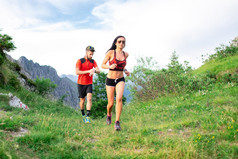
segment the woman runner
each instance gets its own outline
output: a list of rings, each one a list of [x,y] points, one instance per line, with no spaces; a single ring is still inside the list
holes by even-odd
[[[121,129],[119,120],[121,115],[123,103],[122,104],[122,99],[125,86],[125,80],[123,72],[123,70],[128,77],[131,73],[125,69],[126,64],[126,60],[129,55],[128,53],[123,51],[125,44],[126,40],[124,36],[117,36],[114,40],[112,45],[110,49],[108,50],[101,66],[104,69],[109,69],[109,71],[107,75],[106,84],[106,89],[108,101],[107,110],[107,117],[106,121],[109,126],[111,123],[111,114],[114,102],[114,93],[116,90],[116,113],[115,130],[119,131]],[[107,62],[109,62],[109,65],[107,65]]]

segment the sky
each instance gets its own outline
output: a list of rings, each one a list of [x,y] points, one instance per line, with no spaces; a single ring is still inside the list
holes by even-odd
[[[88,45],[94,46],[96,51],[93,57],[101,70],[108,72],[100,67],[106,52],[111,46],[114,39],[119,35],[125,36],[126,40],[126,44],[124,51],[128,52],[127,67],[130,72],[137,64],[136,60],[140,57],[152,57],[158,64],[158,69],[165,68],[169,63],[174,50],[178,56],[181,63],[188,61],[191,66],[195,69],[202,65],[202,55],[213,54],[216,47],[218,47],[222,44],[227,45],[238,35],[238,0],[125,0],[0,0],[0,25],[1,33],[7,34],[12,37],[15,45],[17,49],[8,53],[15,59],[24,56],[28,59],[43,65],[48,65],[56,69],[58,75],[67,74],[71,74],[75,75],[75,66],[78,59],[82,58],[85,54],[85,50]]]

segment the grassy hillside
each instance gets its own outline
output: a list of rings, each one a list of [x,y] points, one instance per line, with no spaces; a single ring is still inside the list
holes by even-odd
[[[91,124],[87,125],[82,122],[79,112],[55,102],[49,101],[34,93],[22,89],[14,94],[30,107],[29,112],[18,108],[10,108],[7,103],[7,97],[1,96],[0,105],[0,137],[0,158],[238,158],[238,142],[237,138],[238,132],[238,107],[238,87],[231,83],[222,85],[217,84],[210,90],[176,96],[166,96],[152,101],[144,102],[134,102],[125,107],[123,112],[121,121],[122,131],[115,132],[112,125],[106,125],[105,118],[101,119],[95,120]],[[20,137],[13,137],[14,132],[20,131],[20,128],[28,129],[28,133],[24,136]],[[8,91],[1,89],[0,92],[8,93]]]
[[[208,77],[214,78],[208,87],[176,93],[176,92],[158,96],[152,100],[146,101],[137,100],[124,107],[121,119],[121,124],[122,130],[118,132],[113,129],[114,124],[110,125],[106,125],[106,118],[98,119],[93,120],[91,124],[87,124],[83,123],[80,111],[74,109],[63,105],[61,101],[51,101],[34,92],[29,91],[21,87],[16,77],[21,76],[14,65],[10,63],[2,63],[0,73],[4,78],[5,86],[0,87],[0,93],[7,93],[11,92],[29,106],[30,110],[26,111],[22,109],[9,107],[7,96],[0,96],[0,158],[6,159],[11,158],[68,158],[119,158],[174,158],[178,159],[189,158],[227,158],[232,159],[238,158],[238,85],[236,72],[238,68],[237,55],[209,61],[199,68],[191,73],[194,78],[186,78],[186,73],[182,76],[178,76],[176,80],[180,82],[183,79],[194,80],[197,76],[205,74]],[[169,68],[181,69],[180,65],[176,63]],[[172,75],[175,72],[169,70]],[[115,119],[115,113],[112,118]]]
[[[206,72],[211,72],[217,75],[227,73],[233,73],[237,71],[238,71],[238,55],[234,55],[236,56],[231,56],[226,58],[220,59],[214,59],[206,63],[196,70],[194,71],[193,72],[194,75],[203,74],[208,73]]]
[[[230,84],[221,86],[216,86],[210,91],[206,91],[178,96],[173,96],[163,97],[153,101],[133,103],[124,108],[121,123],[122,131],[118,132],[113,130],[113,125],[106,125],[105,118],[93,121],[92,124],[87,125],[83,123],[78,112],[72,109],[44,99],[32,93],[25,91],[21,91],[15,94],[30,106],[30,111],[26,111],[16,108],[9,108],[4,97],[0,101],[1,108],[0,115],[0,137],[0,158],[103,158],[238,158],[238,142],[237,138],[238,132],[238,107],[238,88]],[[22,127],[29,131],[24,137],[12,137],[13,132],[17,132]]]

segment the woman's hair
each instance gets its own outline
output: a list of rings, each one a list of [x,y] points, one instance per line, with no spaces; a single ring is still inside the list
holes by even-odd
[[[107,52],[111,50],[115,50],[116,49],[116,45],[115,45],[118,39],[123,37],[125,40],[125,37],[121,35],[120,35],[116,37],[113,42],[111,47]]]

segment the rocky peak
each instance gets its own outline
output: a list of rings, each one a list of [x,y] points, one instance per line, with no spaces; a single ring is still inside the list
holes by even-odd
[[[66,95],[66,96],[64,99],[64,103],[69,105],[73,107],[77,107],[78,103],[78,99],[77,84],[70,80],[70,79],[63,77],[65,78],[60,78],[57,73],[55,69],[53,67],[44,65],[41,65],[32,61],[33,60],[28,60],[26,57],[22,56],[17,60],[22,69],[21,68],[21,72],[31,79],[34,80],[38,77],[39,78],[48,78],[56,84],[57,84],[57,87],[52,94],[56,99],[60,99],[62,97]]]

